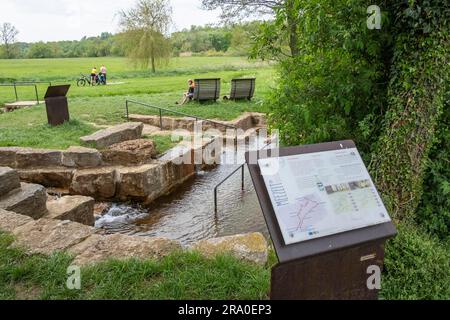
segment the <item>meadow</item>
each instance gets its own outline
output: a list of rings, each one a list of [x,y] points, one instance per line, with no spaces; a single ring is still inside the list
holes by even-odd
[[[124,58],[37,59],[29,60],[0,60],[0,78],[18,81],[50,81],[54,84],[72,84],[68,95],[71,118],[71,122],[61,127],[52,128],[47,125],[45,109],[44,105],[0,115],[0,146],[18,146],[48,148],[66,148],[73,145],[79,145],[79,137],[97,131],[99,126],[112,125],[126,121],[125,116],[125,99],[137,100],[157,106],[209,119],[232,120],[247,111],[266,112],[262,101],[273,85],[275,70],[270,64],[239,57],[185,57],[172,59],[168,65],[164,66],[156,73],[136,69],[130,61]],[[231,79],[242,77],[257,77],[257,86],[254,100],[250,102],[219,101],[215,103],[190,103],[184,106],[176,105],[186,88],[188,78],[220,77],[222,81],[222,96],[229,94]],[[84,69],[87,75],[92,65],[99,66],[104,63],[108,68],[108,80],[110,84],[106,86],[84,87],[76,87],[76,79]],[[13,88],[0,86],[0,105],[15,100]],[[34,100],[34,87],[23,87],[18,89],[19,100]],[[157,114],[154,109],[137,106],[132,106],[130,113]],[[42,101],[47,84],[38,84],[39,96]]]

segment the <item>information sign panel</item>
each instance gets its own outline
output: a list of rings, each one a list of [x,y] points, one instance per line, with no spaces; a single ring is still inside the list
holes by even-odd
[[[289,245],[318,238],[353,230],[390,222],[391,220],[359,153],[356,148],[340,149],[262,159],[258,160],[259,168],[271,201],[285,245]]]

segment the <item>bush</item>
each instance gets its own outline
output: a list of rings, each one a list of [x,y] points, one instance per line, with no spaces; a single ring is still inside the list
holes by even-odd
[[[427,230],[443,240],[450,241],[450,161],[449,157],[450,151],[450,107],[448,102],[444,110],[444,115],[440,124],[439,130],[437,134],[438,140],[431,152],[429,166],[424,184],[424,194],[419,208],[417,211],[417,222]]]
[[[449,245],[442,244],[439,240],[429,235],[418,227],[404,224],[399,226],[399,233],[397,237],[389,242],[386,248],[385,266],[385,270],[381,295],[384,299],[396,300],[435,299],[450,299],[450,249]]]

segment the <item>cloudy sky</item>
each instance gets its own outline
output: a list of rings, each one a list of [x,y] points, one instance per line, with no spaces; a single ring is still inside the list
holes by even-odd
[[[78,40],[85,36],[99,35],[102,31],[117,32],[117,18],[116,13],[121,9],[130,8],[136,0],[0,0],[0,23],[9,22],[16,26],[20,33],[17,40],[27,42],[69,40]],[[175,25],[173,30],[179,30],[192,25],[201,25],[218,22],[218,12],[205,11],[200,9],[201,0],[171,0],[174,13],[173,18]]]

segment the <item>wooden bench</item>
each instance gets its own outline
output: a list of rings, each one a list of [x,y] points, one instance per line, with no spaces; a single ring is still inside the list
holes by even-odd
[[[195,89],[194,93],[193,100],[198,101],[207,101],[212,100],[217,101],[220,97],[220,92],[221,78],[212,78],[210,79],[195,79]]]
[[[233,79],[231,83],[231,93],[229,99],[227,96],[227,99],[234,100],[245,99],[250,100],[253,98],[255,90],[256,84],[256,79],[254,78],[243,78],[241,79]]]

